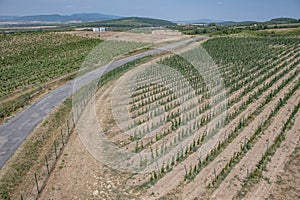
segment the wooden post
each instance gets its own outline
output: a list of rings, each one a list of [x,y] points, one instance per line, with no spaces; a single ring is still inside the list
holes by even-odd
[[[247,179],[249,176],[249,169],[247,167]]]
[[[38,184],[37,175],[38,174],[34,173],[35,180],[37,192],[39,195],[39,188]]]
[[[215,180],[217,176],[216,173],[216,169],[214,167],[214,172]]]
[[[77,104],[76,109],[76,121],[78,121],[79,117],[79,109]]]
[[[64,145],[64,141],[63,134],[63,130],[61,128],[61,136],[63,147]]]
[[[54,146],[56,159],[58,158],[57,152],[56,139],[54,142]]]
[[[70,131],[69,120],[67,120],[67,125],[68,135],[70,135]]]
[[[73,127],[74,129],[75,125],[75,119],[73,118],[75,118],[74,114],[74,110],[72,110],[72,117],[71,115],[73,124],[72,128]]]
[[[45,156],[45,160],[47,171],[47,173],[50,174],[49,168],[47,155]]]
[[[187,179],[187,170],[186,165],[184,165],[185,172],[185,176]]]

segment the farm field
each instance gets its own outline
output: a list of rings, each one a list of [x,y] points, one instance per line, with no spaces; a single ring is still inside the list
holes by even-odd
[[[58,159],[57,164],[40,196],[43,199],[208,199],[251,199],[255,198],[288,199],[299,199],[299,179],[293,177],[292,172],[297,174],[299,159],[294,155],[299,155],[300,110],[300,73],[300,42],[299,38],[271,37],[219,37],[210,39],[190,50],[162,58],[156,61],[144,64],[127,71],[98,89],[92,101],[83,100],[86,105],[82,112],[75,129],[75,134],[71,135],[69,142],[64,151],[64,155]],[[119,160],[108,149],[98,146],[107,141],[123,152],[127,152],[125,157]]]
[[[177,41],[189,38],[189,36],[184,35],[177,31],[163,30],[158,30],[150,31],[147,33],[143,33],[142,31],[136,30],[131,30],[133,31],[123,32],[118,32],[108,31],[100,33],[88,31],[71,31],[66,33],[70,33],[68,34],[92,38],[100,38],[106,40],[130,41],[135,42],[140,42],[153,43],[158,46],[163,44]]]
[[[132,51],[141,50],[148,47],[152,44],[143,43],[120,41],[105,41],[98,39],[80,37],[68,34],[64,34],[49,32],[44,33],[28,33],[0,36],[1,45],[0,48],[1,57],[0,62],[0,97],[1,101],[0,106],[0,123],[31,102],[76,76],[77,72],[85,65],[91,69],[90,65],[94,65],[93,61],[85,62],[85,59],[94,48],[98,48],[97,55],[101,54],[101,60],[97,59],[98,65],[103,65],[114,59],[116,59],[126,53],[127,54]]]

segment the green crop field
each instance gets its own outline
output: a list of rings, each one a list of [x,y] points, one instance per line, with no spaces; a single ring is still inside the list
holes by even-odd
[[[50,81],[63,75],[73,72],[79,68],[85,57],[93,48],[101,42],[101,40],[82,38],[69,35],[50,33],[42,33],[40,34],[31,34],[9,35],[1,37],[0,48],[1,59],[0,62],[0,97],[4,97],[45,82]]]
[[[1,57],[0,64],[0,98],[7,96],[38,84],[46,82],[75,71],[79,69],[86,57],[95,47],[101,43],[101,40],[74,36],[66,34],[46,33],[42,33],[38,34],[23,34],[2,36],[0,43],[0,53]],[[105,47],[101,47],[102,52],[98,52],[97,58],[99,61],[99,56],[102,56],[103,63],[107,63],[114,57],[135,49],[143,47],[145,44],[141,43],[114,41],[104,43]]]
[[[54,33],[49,32],[45,33],[28,33],[0,36],[0,99],[4,101],[0,103],[0,121],[9,116],[18,109],[28,104],[28,101],[36,94],[43,91],[49,82],[58,81],[62,78],[66,80],[75,76],[77,71],[82,68],[91,70],[94,65],[101,66],[123,55],[135,50],[143,48],[149,44],[121,41],[107,41],[103,42],[102,40],[75,36],[68,34]]]

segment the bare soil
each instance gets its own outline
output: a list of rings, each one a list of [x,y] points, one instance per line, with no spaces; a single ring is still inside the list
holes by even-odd
[[[280,133],[282,124],[287,120],[287,116],[289,116],[292,111],[293,107],[293,102],[299,102],[300,98],[300,91],[290,99],[285,107],[281,110],[272,123],[268,128],[261,136],[259,140],[237,165],[234,168],[218,188],[212,195],[212,199],[229,199],[234,197],[241,188],[242,184],[242,180],[244,180],[247,176],[247,169],[253,171],[261,158],[263,154],[267,149],[268,145],[272,145],[277,135]]]
[[[177,31],[175,35],[172,31],[160,32],[154,32],[150,34],[133,33],[127,32],[116,32],[110,31],[102,32],[80,31],[70,31],[72,32],[67,32],[65,33],[73,34],[78,36],[108,40],[118,40],[125,41],[142,42],[158,44],[162,44],[183,40],[188,38],[191,36],[187,36],[179,34],[178,33]]]
[[[248,194],[247,194],[245,199],[252,199],[260,197],[264,198],[273,199],[300,199],[299,191],[300,193],[300,176],[300,167],[300,140],[299,136],[300,130],[299,123],[300,125],[300,113],[298,113],[293,121],[291,129],[286,133],[285,139],[282,143],[280,147],[272,158],[270,162],[266,167],[267,171],[263,171],[263,178],[255,187],[249,188]]]
[[[64,154],[59,159],[55,170],[51,174],[46,186],[41,195],[41,199],[136,199],[141,193],[138,189],[127,186],[126,181],[133,175],[129,173],[124,173],[110,168],[106,166],[93,157],[83,144],[76,129],[74,134],[70,137],[69,142],[64,151]],[[101,88],[97,93],[97,99],[102,101],[101,106],[102,110],[107,114],[104,108],[109,108],[109,101],[105,101],[112,88],[113,82],[109,82],[106,86]],[[105,128],[110,128],[111,124],[107,121],[105,121],[105,115],[101,115],[102,117],[98,119],[101,124],[106,124]]]
[[[295,150],[288,158],[287,162],[285,162],[283,169],[283,171],[278,174],[277,177],[275,184],[271,182],[272,186],[270,191],[266,193],[266,194],[270,195],[266,198],[271,199],[285,199],[289,200],[300,199],[300,168],[299,169],[300,163],[300,148],[299,139],[298,142],[297,146]],[[298,135],[299,133],[299,128],[297,131]]]
[[[274,90],[286,79],[298,70],[297,66],[269,88],[256,100],[249,104],[247,108],[215,135],[209,139],[195,152],[190,155],[180,163],[176,163],[174,168],[151,186],[147,188],[141,185],[149,180],[149,174],[135,174],[112,169],[94,158],[86,147],[86,143],[78,137],[78,132],[72,135],[63,155],[58,161],[58,165],[51,175],[45,188],[41,195],[41,199],[158,199],[162,198],[171,199],[229,199],[233,198],[242,187],[242,182],[245,177],[247,169],[253,170],[260,159],[262,154],[266,149],[266,145],[271,145],[279,130],[282,123],[287,119],[295,102],[299,101],[300,95],[299,90],[291,97],[287,103],[274,118],[271,124],[256,142],[252,148],[232,170],[215,191],[207,190],[207,186],[211,183],[214,178],[213,168],[218,174],[230,159],[234,153],[239,151],[241,146],[254,132],[259,125],[265,120],[279,100],[299,79],[299,75],[288,84],[264,107],[262,112],[252,120],[227,147],[190,182],[184,182],[185,166],[196,165],[200,154],[202,159],[221,141],[226,140],[226,132],[232,131],[242,118],[246,118],[263,102],[266,96]],[[294,125],[288,133],[287,139],[282,144],[278,151],[268,166],[269,170],[263,174],[270,180],[271,184],[263,180],[254,189],[250,191],[247,197],[249,199],[264,197],[274,199],[299,199],[299,149],[294,151],[294,155],[290,156],[295,146],[299,145],[299,113]],[[119,143],[122,147],[133,150],[134,144],[129,142],[129,137],[122,134],[122,130],[115,122],[111,107],[111,93],[118,87],[122,87],[112,80],[95,94],[95,107],[91,109],[95,111],[97,119],[93,120],[84,115],[82,116],[88,123],[89,128],[93,129],[95,123],[99,123],[105,131],[107,137],[115,143]],[[117,36],[115,32],[97,33],[86,33],[80,32],[81,36],[94,37],[104,34],[115,39],[131,40],[135,33],[125,33],[121,36]],[[259,85],[255,90],[244,96],[229,109],[227,113],[234,113],[236,108],[244,102],[250,94],[263,85]],[[230,95],[230,99],[239,95],[243,90],[241,89]],[[265,84],[284,70],[282,69],[268,79],[263,83]],[[204,132],[205,126],[199,130],[199,134]],[[293,190],[290,194],[286,196],[287,190]],[[285,163],[284,167],[277,167],[283,163]],[[131,71],[126,74],[130,77]],[[284,158],[290,155],[289,159]],[[159,140],[158,144],[163,143]]]
[[[71,137],[67,147],[64,151],[64,155],[58,160],[58,166],[53,172],[42,194],[40,199],[113,199],[136,199],[141,193],[141,192],[126,185],[127,178],[130,178],[131,174],[123,173],[112,169],[106,166],[94,158],[87,150],[76,133]]]

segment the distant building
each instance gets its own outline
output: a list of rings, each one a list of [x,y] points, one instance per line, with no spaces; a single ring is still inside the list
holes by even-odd
[[[96,28],[92,28],[93,32],[105,32],[106,30],[106,28],[104,27],[98,27]]]
[[[208,26],[208,24],[200,23],[196,24],[191,24],[194,26]]]

